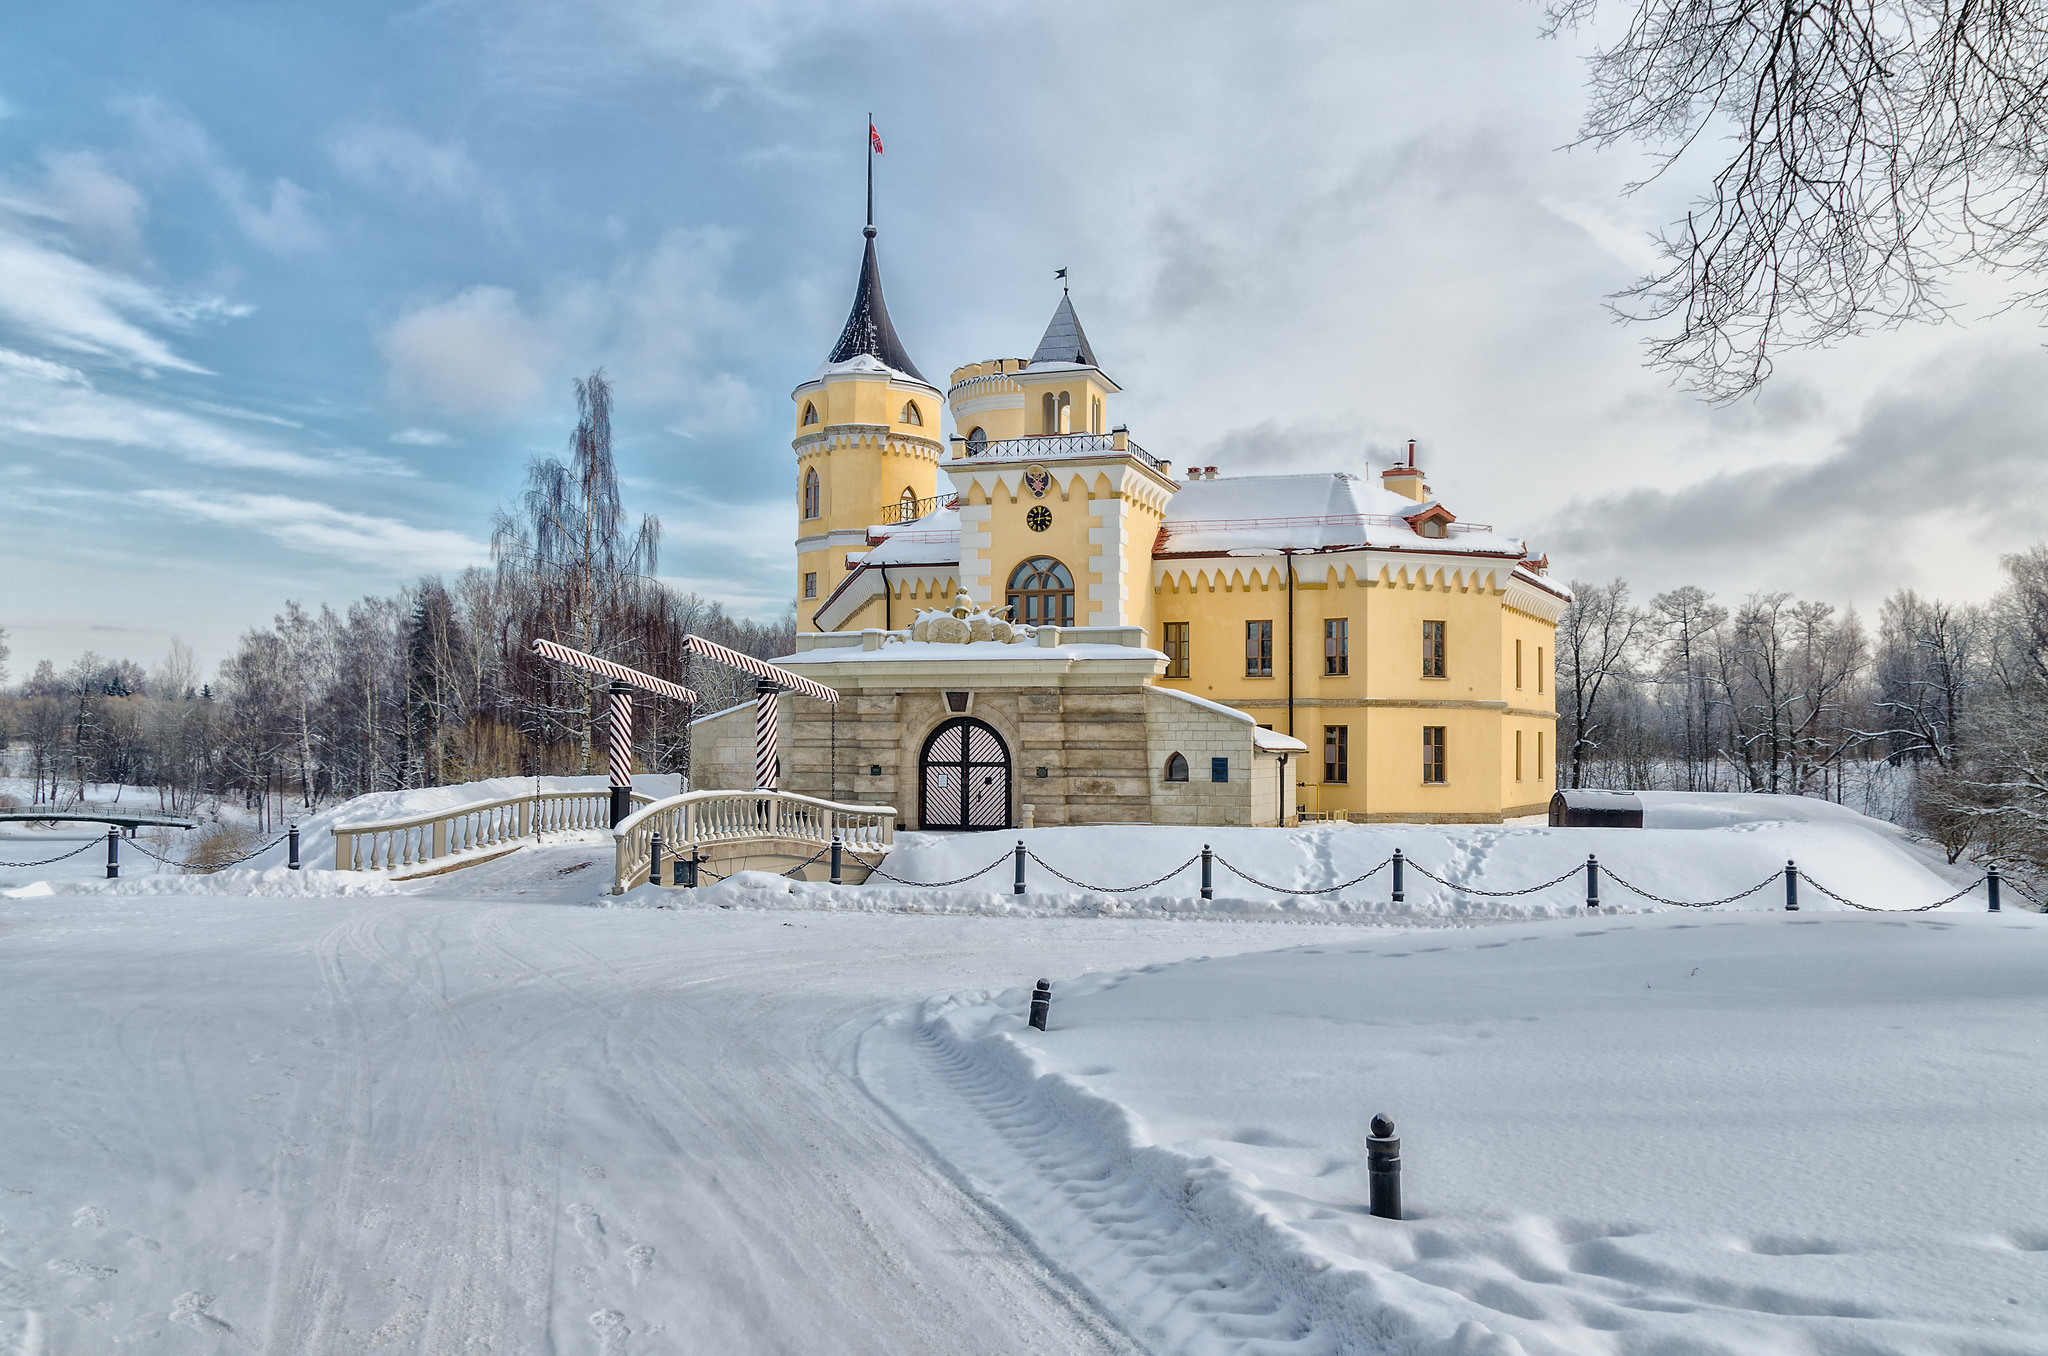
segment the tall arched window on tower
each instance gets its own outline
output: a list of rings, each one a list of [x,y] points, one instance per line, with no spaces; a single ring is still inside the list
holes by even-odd
[[[1057,432],[1063,434],[1072,433],[1072,401],[1070,392],[1061,392],[1058,398]]]
[[[820,515],[820,483],[815,467],[807,469],[803,483],[802,500],[802,515],[804,519],[817,519]]]
[[[1049,557],[1037,557],[1025,561],[1016,568],[1009,580],[1007,595],[1011,619],[1031,625],[1072,626],[1074,611],[1074,586],[1071,574],[1063,564]]]
[[[1103,432],[1103,405],[1100,397],[1091,399],[1090,420],[1089,432],[1099,435]]]
[[[801,422],[805,426],[815,425],[820,421],[815,405],[811,403],[807,403],[804,408]]]
[[[971,457],[980,455],[986,451],[988,440],[985,430],[979,425],[970,430],[966,437],[967,449],[967,455]]]
[[[919,408],[915,401],[908,401],[902,410],[899,422],[909,425],[921,426],[923,422]]]
[[[914,520],[918,515],[917,510],[918,500],[913,487],[906,487],[903,491],[899,501],[899,522],[907,523]]]
[[[1058,433],[1058,406],[1056,397],[1048,391],[1042,397],[1042,432],[1047,435]]]

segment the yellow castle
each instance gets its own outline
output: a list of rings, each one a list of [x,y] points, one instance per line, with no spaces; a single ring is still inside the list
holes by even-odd
[[[784,694],[784,786],[832,798],[891,802],[908,827],[985,828],[1091,822],[1284,823],[1309,815],[1381,821],[1488,822],[1544,810],[1554,783],[1554,631],[1568,597],[1518,538],[1458,518],[1426,483],[1413,452],[1371,482],[1351,473],[1221,476],[1216,467],[1181,468],[1140,446],[1110,410],[1120,388],[1101,366],[1066,291],[1030,358],[995,358],[955,368],[943,393],[915,366],[889,319],[870,224],[851,315],[829,359],[793,391],[799,643],[787,663],[846,694],[839,709]],[[753,717],[742,709],[698,721],[699,784],[746,785]]]

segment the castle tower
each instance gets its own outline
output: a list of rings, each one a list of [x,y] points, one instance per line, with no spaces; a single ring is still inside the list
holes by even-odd
[[[875,248],[876,229],[870,222],[854,301],[843,332],[825,363],[792,393],[796,423],[793,444],[797,459],[798,630],[814,629],[816,611],[849,574],[848,556],[867,550],[870,525],[900,522],[930,512],[936,505],[943,395],[917,370],[894,329],[886,307]]]

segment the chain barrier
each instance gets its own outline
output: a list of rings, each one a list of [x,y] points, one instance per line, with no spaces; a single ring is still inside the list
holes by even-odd
[[[1112,887],[1088,884],[1066,875],[1027,849],[1026,856],[1046,871],[1059,879],[1084,890],[1105,893],[1131,893],[1154,888],[1199,862],[1202,854],[1197,853],[1167,873],[1151,881],[1126,887]]]
[[[949,881],[933,882],[915,881],[893,875],[881,869],[879,863],[869,863],[854,854],[855,859],[869,868],[871,878],[876,877],[919,888],[941,888],[962,883],[976,878],[1012,860],[1012,853],[1006,851],[1003,855],[987,866],[969,874]]]
[[[2015,889],[2027,900],[2038,908],[2043,907],[2041,898],[2015,877],[2001,875],[2001,881]]]
[[[827,845],[809,858],[786,870],[780,874],[793,879],[800,879],[799,873],[806,867],[818,861],[829,854],[831,846]]]
[[[1783,879],[1784,871],[1776,872],[1745,891],[1721,899],[1708,901],[1684,901],[1666,898],[1635,886],[1604,865],[1600,866],[1601,875],[1637,895],[1663,905],[1684,908],[1701,908],[1716,907],[1748,897]]]
[[[1802,872],[1801,881],[1844,906],[1861,911],[1879,913],[1915,913],[1933,910],[1960,899],[1982,885],[1988,877],[1982,877],[1945,898],[1926,905],[1903,909],[1887,909],[1859,904],[1834,892]]]
[[[290,831],[240,856],[225,862],[201,867],[185,861],[160,855],[142,846],[138,840],[127,840],[127,846],[156,861],[198,874],[213,874],[248,861],[287,840]]]
[[[86,841],[83,845],[69,852],[53,857],[37,861],[17,863],[9,862],[0,862],[0,868],[12,868],[17,869],[38,867],[65,860],[101,845],[104,840],[96,837]]]
[[[1336,892],[1361,883],[1391,865],[1393,860],[1391,856],[1362,874],[1345,882],[1315,889],[1298,889],[1271,884],[1258,879],[1237,868],[1219,854],[1214,855],[1215,862],[1251,884],[1278,893],[1299,896],[1311,896]]]
[[[1431,880],[1461,893],[1492,898],[1509,898],[1531,894],[1556,886],[1581,874],[1584,866],[1575,866],[1560,876],[1544,883],[1516,890],[1492,891],[1458,884],[1438,876],[1409,859],[1404,859],[1406,867]]]

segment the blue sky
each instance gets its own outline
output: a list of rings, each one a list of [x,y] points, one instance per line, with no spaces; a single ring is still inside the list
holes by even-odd
[[[1995,556],[2039,537],[2040,340],[2032,315],[1995,316],[1966,286],[1958,322],[1791,357],[1761,400],[1710,410],[1639,366],[1640,335],[1612,323],[1601,303],[1648,262],[1647,232],[1684,210],[1682,181],[1623,196],[1644,165],[1629,153],[1563,152],[1580,110],[1584,39],[1542,41],[1537,7],[1517,0],[1411,5],[527,4],[66,5],[12,14],[0,69],[0,615],[13,637],[13,672],[87,648],[149,662],[179,633],[210,663],[289,598],[337,603],[484,558],[490,512],[517,492],[527,460],[565,446],[575,376],[602,365],[617,382],[619,454],[631,508],[664,520],[664,576],[760,616],[781,610],[793,581],[788,394],[837,338],[858,263],[865,115],[871,108],[889,149],[878,167],[878,225],[890,307],[915,360],[935,379],[968,360],[1028,353],[1058,297],[1051,271],[1065,265],[1096,352],[1127,392],[1114,414],[1162,456],[1234,471],[1375,468],[1416,436],[1438,492],[1461,514],[1526,536],[1568,575],[1628,574],[1642,592],[1693,581],[1726,594],[1778,586],[1868,606],[1898,583],[1966,597],[1990,591]]]

